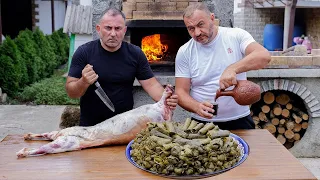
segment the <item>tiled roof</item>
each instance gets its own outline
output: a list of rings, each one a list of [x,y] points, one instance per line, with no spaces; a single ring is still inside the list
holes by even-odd
[[[92,19],[93,13],[92,15],[93,10],[92,6],[75,5],[73,4],[67,7],[67,11],[66,13],[63,31],[65,33],[69,32],[75,34],[92,34]]]

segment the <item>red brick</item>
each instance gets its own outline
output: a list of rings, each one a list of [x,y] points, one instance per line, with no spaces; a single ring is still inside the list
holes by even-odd
[[[136,3],[123,2],[122,8],[124,12],[124,10],[128,11],[132,11],[136,10]]]
[[[187,2],[177,2],[177,3],[176,7],[177,5],[177,10],[183,10],[187,7],[189,3]]]
[[[183,12],[181,11],[169,11],[165,12],[159,11],[133,11],[133,18],[136,19],[161,19],[170,20],[182,20],[182,16]]]
[[[287,65],[288,63],[288,59],[284,56],[273,56],[272,55],[271,60],[268,65]]]
[[[295,56],[293,57],[287,57],[289,58],[288,61],[288,65],[293,67],[302,66],[311,66],[313,62],[312,61],[312,56]]]
[[[312,62],[313,60],[312,65],[319,66],[320,66],[320,56],[314,56],[313,55]]]
[[[149,9],[149,3],[145,2],[139,2],[141,3],[136,3],[136,10],[139,11],[148,11]]]

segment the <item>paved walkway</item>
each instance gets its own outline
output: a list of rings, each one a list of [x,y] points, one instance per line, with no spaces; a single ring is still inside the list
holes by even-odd
[[[65,106],[36,106],[14,105],[0,105],[0,142],[8,134],[22,134],[30,132],[36,133],[40,133],[47,132],[59,129],[59,125],[60,117],[62,113]],[[320,180],[320,158],[299,158],[300,162],[308,169]]]
[[[8,134],[22,134],[30,132],[41,133],[50,131],[57,130],[59,125],[60,117],[65,106],[36,106],[14,105],[0,105],[0,141]]]

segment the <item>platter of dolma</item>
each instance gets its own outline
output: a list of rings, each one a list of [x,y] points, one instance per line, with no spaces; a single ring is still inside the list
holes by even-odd
[[[211,137],[210,143],[206,142],[206,147],[201,144],[191,144],[191,146],[187,144],[183,144],[183,152],[180,150],[178,154],[174,154],[174,150],[179,149],[179,146],[175,146],[171,145],[177,139],[173,134],[177,134],[177,130],[179,127],[183,129],[182,125],[174,124],[175,133],[167,133],[168,136],[165,135],[166,131],[156,132],[157,137],[153,137],[154,135],[152,129],[159,129],[159,127],[169,127],[173,125],[164,124],[164,126],[158,123],[150,125],[149,124],[147,129],[139,135],[127,145],[125,154],[129,162],[139,169],[162,177],[178,179],[188,179],[203,178],[217,175],[223,173],[240,165],[246,160],[249,154],[249,146],[242,138],[232,133],[224,134],[224,130],[221,130],[216,127],[216,131],[221,132],[219,137],[217,136]],[[152,140],[158,142],[155,148],[148,147],[148,145],[144,144],[147,136],[152,136]],[[228,153],[235,154],[235,152],[228,150],[221,150],[222,146],[226,146],[227,143],[231,144],[231,148],[236,147],[236,155],[228,155]],[[215,148],[211,149],[208,149],[209,145],[216,143],[220,141],[221,145],[220,149]],[[172,142],[168,141],[160,142],[159,139],[162,140],[170,137],[175,138]],[[196,150],[194,148],[201,147],[205,150],[204,154]],[[206,141],[208,137],[205,139],[191,139],[193,140]],[[178,138],[183,139],[180,132]],[[184,142],[192,142],[186,138]],[[137,151],[137,147],[141,146],[141,150]],[[189,157],[187,154],[188,150],[190,152]],[[195,156],[194,151],[198,152]],[[171,152],[165,155],[165,152]],[[189,132],[185,128],[185,132]],[[162,146],[158,147],[160,143]],[[224,158],[222,161],[220,157]],[[204,129],[207,125],[203,126]],[[205,134],[209,134],[209,130],[208,132]]]

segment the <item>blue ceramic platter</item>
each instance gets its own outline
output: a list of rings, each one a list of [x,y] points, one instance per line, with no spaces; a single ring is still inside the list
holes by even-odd
[[[219,174],[227,171],[238,166],[246,160],[249,154],[249,147],[248,145],[243,139],[236,135],[231,133],[230,136],[230,137],[234,138],[234,140],[238,142],[240,150],[241,150],[241,157],[240,159],[234,166],[221,170],[206,174],[198,175],[185,175],[181,176],[171,175],[167,175],[154,172],[143,168],[133,161],[130,154],[131,148],[131,144],[135,141],[133,140],[127,145],[125,153],[128,160],[128,161],[136,167],[140,169],[153,174],[156,175],[169,178],[180,179],[185,179],[204,178],[210,176],[218,175]]]

